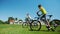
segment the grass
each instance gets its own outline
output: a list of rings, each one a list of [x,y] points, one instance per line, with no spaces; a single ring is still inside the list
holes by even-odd
[[[4,24],[0,24],[0,34],[60,34],[60,31],[57,30],[60,30],[60,26],[58,27],[57,28],[55,32],[51,31],[47,31],[46,27],[44,26],[43,25],[40,31],[30,31],[29,27],[27,28],[22,28],[22,26],[20,25],[16,25]]]

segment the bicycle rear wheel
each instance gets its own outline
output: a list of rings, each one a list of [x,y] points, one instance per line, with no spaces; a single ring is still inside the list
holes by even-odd
[[[41,28],[41,23],[39,21],[35,20],[33,20],[30,25],[30,29],[33,31],[39,31]]]
[[[60,20],[55,20],[57,19],[53,20],[50,22],[51,27],[55,29],[56,29],[59,24],[60,24]]]

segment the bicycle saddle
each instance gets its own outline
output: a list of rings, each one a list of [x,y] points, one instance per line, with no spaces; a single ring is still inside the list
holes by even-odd
[[[49,15],[47,16],[52,17],[54,15]]]

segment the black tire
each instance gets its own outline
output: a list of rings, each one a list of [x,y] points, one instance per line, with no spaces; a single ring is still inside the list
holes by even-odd
[[[22,25],[23,28],[27,28],[28,26],[28,25],[25,21]]]
[[[60,20],[56,19],[55,19],[51,21],[50,24],[52,28],[56,29],[59,24],[60,26]]]
[[[31,24],[30,24],[30,29],[31,29],[31,31],[39,31],[41,29],[41,24],[40,21],[34,20],[31,22]],[[36,23],[35,22],[36,22]],[[34,24],[35,23],[35,24]]]

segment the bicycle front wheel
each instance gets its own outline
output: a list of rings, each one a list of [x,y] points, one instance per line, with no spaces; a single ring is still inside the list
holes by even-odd
[[[22,25],[23,28],[27,28],[28,26],[28,25],[25,21]]]
[[[41,29],[41,25],[40,21],[34,20],[33,20],[30,25],[30,29],[33,31],[39,31]]]

